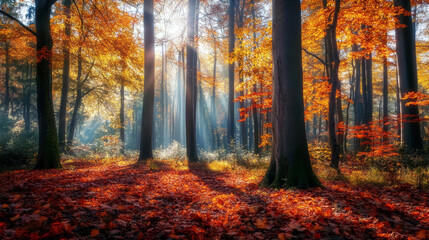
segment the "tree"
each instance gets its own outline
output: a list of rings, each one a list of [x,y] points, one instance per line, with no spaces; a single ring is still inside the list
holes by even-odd
[[[52,98],[52,53],[53,43],[50,30],[50,19],[52,6],[57,0],[36,0],[36,33],[37,45],[36,49],[37,53],[37,76],[36,80],[37,84],[37,103],[38,111],[39,133],[39,147],[36,165],[35,168],[40,169],[61,168],[59,149],[57,134],[55,117]]]
[[[153,158],[152,148],[154,113],[154,107],[155,67],[154,31],[154,23],[153,0],[144,0],[144,45],[145,49],[144,56],[144,93],[142,117],[141,137],[139,161],[144,161]]]
[[[195,20],[196,2],[197,0],[189,0],[188,15],[188,21],[187,44],[187,58],[186,93],[186,140],[187,156],[189,161],[194,162],[198,161],[198,158],[196,144],[196,94],[197,74],[196,63],[195,34]]]
[[[262,182],[261,185],[265,186],[282,187],[296,187],[303,188],[320,186],[320,183],[313,171],[310,161],[306,136],[304,118],[303,87],[303,82],[301,42],[301,13],[299,0],[273,0],[273,66],[274,64],[273,82],[273,147],[270,165]]]
[[[334,117],[336,107],[339,108],[340,114],[338,114],[342,116],[341,107],[341,101],[337,101],[337,107],[336,104],[336,97],[339,83],[338,72],[340,63],[338,50],[337,45],[337,37],[336,33],[337,29],[337,24],[338,16],[340,8],[340,0],[335,0],[335,6],[333,19],[331,24],[327,31],[327,37],[329,40],[325,42],[330,45],[327,49],[331,50],[327,55],[331,56],[332,64],[329,60],[329,65],[333,64],[334,65],[329,67],[330,72],[331,84],[331,91],[329,99],[329,112],[328,116],[329,128],[329,142],[331,149],[331,167],[332,167],[338,170],[339,166],[339,156],[340,146],[342,146],[342,142],[338,143],[336,136],[336,125]]]
[[[71,0],[63,0],[64,9],[64,13],[66,17],[65,28],[65,34],[63,54],[64,54],[63,65],[62,85],[61,96],[60,108],[59,113],[58,134],[59,146],[61,151],[65,151],[66,131],[66,123],[67,105],[67,101],[69,88],[70,66],[70,37],[71,33],[70,14]]]
[[[395,33],[397,41],[396,47],[398,62],[398,68],[400,87],[401,97],[404,98],[407,93],[414,92],[418,92],[417,64],[416,63],[416,51],[415,36],[412,23],[412,16],[406,13],[397,16],[398,22],[405,26],[396,28]],[[407,104],[408,102],[412,102],[414,99],[409,99],[401,101],[401,105],[403,120],[403,139],[405,147],[414,150],[423,149],[423,144],[420,131],[419,110],[417,105]],[[409,13],[411,12],[411,7],[410,0],[394,0],[394,6],[402,8]]]
[[[228,112],[227,127],[227,131],[228,139],[229,143],[233,142],[235,138],[235,133],[234,110],[234,78],[235,72],[234,61],[229,64],[228,96]],[[234,51],[235,41],[235,35],[234,31],[235,27],[235,0],[229,0],[229,9],[228,13],[229,17],[228,35],[229,43],[229,49],[228,53],[230,54]]]

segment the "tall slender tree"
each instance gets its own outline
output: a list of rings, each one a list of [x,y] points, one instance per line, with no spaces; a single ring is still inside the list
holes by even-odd
[[[189,0],[188,9],[187,49],[187,58],[186,91],[186,140],[187,156],[189,161],[194,162],[198,161],[198,157],[196,143],[196,93],[197,75],[197,71],[195,41],[195,29],[196,7],[196,0]]]
[[[302,57],[301,26],[301,15],[300,0],[273,0],[273,102],[273,146],[271,162],[261,185],[265,186],[282,187],[296,187],[303,188],[319,186],[320,183],[313,171],[310,161],[305,129],[304,114]]]
[[[396,28],[395,33],[397,41],[396,45],[396,49],[398,61],[398,68],[400,87],[401,98],[404,98],[407,93],[418,91],[417,64],[416,63],[416,51],[415,36],[413,26],[412,16],[408,14],[404,14],[402,15],[398,15],[397,18],[399,23],[406,26],[402,28]],[[423,144],[420,130],[419,113],[418,105],[407,105],[408,102],[413,101],[413,99],[409,99],[401,101],[402,117],[403,115],[402,124],[402,136],[404,147],[415,150],[423,148]],[[394,0],[394,6],[403,8],[405,10],[410,13],[411,11],[411,7],[410,0]]]
[[[228,109],[227,130],[228,142],[231,143],[235,140],[235,133],[234,110],[234,96],[235,66],[233,62],[229,64],[228,97]],[[230,54],[234,51],[235,41],[235,35],[234,31],[235,27],[235,0],[229,0],[229,8],[228,12],[229,20],[228,32],[229,44],[229,48],[228,53]]]
[[[64,13],[66,18],[65,23],[65,33],[63,53],[63,63],[62,84],[61,97],[59,113],[58,130],[58,136],[60,151],[65,151],[66,131],[66,121],[67,107],[67,103],[69,88],[70,64],[70,41],[71,31],[70,14],[71,0],[63,0],[64,9]]]
[[[144,44],[145,48],[144,57],[144,93],[142,117],[141,137],[139,161],[144,161],[153,158],[153,154],[152,150],[154,113],[154,101],[155,67],[154,31],[154,17],[153,0],[144,0]]]
[[[338,17],[340,9],[340,0],[335,0],[335,5],[332,23],[330,25],[327,30],[327,34],[329,39],[330,40],[326,42],[331,45],[327,49],[331,50],[330,51],[329,55],[332,61],[332,63],[328,61],[329,65],[332,64],[329,68],[331,81],[331,89],[329,101],[328,125],[329,133],[329,142],[331,149],[331,167],[338,169],[339,167],[339,161],[340,145],[342,148],[342,142],[338,143],[336,135],[336,124],[334,115],[336,108],[341,108],[341,106],[335,106],[341,104],[341,100],[336,102],[336,98],[339,82],[338,73],[340,61],[339,56],[337,45],[337,39],[336,34]],[[338,115],[342,116],[342,112]]]

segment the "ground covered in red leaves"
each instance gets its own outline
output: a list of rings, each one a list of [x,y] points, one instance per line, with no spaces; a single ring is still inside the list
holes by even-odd
[[[221,172],[210,170],[202,164],[192,165],[187,169],[177,169],[167,163],[159,162],[154,165],[136,165],[131,163],[123,165],[112,164],[100,166],[82,165],[65,166],[66,170],[30,171],[17,171],[0,173],[0,239],[34,238],[73,238],[78,239],[95,238],[182,239],[427,239],[429,235],[429,194],[404,186],[388,188],[384,187],[352,187],[345,183],[333,182],[324,182],[325,189],[293,190],[283,190],[263,189],[256,186],[264,172],[242,170]]]

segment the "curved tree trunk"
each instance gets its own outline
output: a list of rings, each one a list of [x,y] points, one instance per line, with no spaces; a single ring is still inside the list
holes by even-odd
[[[144,57],[144,93],[142,117],[141,137],[139,161],[142,161],[153,158],[152,148],[153,140],[154,105],[154,93],[155,75],[154,77],[155,69],[155,60],[154,37],[154,21],[153,4],[153,0],[144,0],[144,44],[145,48]]]
[[[38,112],[39,134],[39,149],[35,169],[40,169],[61,168],[59,149],[54,111],[52,99],[52,70],[51,66],[52,62],[52,50],[53,44],[50,29],[50,18],[52,5],[57,1],[54,0],[36,0],[36,30],[37,46],[36,48],[38,57],[37,68],[37,100]]]
[[[303,94],[303,83],[301,43],[301,17],[300,0],[273,0],[273,61],[274,65],[273,80],[273,135],[272,158],[269,168],[261,184],[262,186],[285,187],[296,187],[303,188],[320,186],[320,183],[312,169],[310,161],[305,130]]]

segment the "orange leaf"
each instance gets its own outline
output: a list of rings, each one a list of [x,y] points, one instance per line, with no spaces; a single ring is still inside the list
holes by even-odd
[[[10,218],[10,220],[14,222],[15,221],[19,219],[20,218],[20,214],[18,214],[15,216]]]
[[[256,227],[260,229],[266,229],[268,228],[267,223],[267,219],[257,218],[255,224]]]
[[[99,230],[97,229],[93,229],[91,232],[91,237],[94,237],[98,235],[99,234]]]

